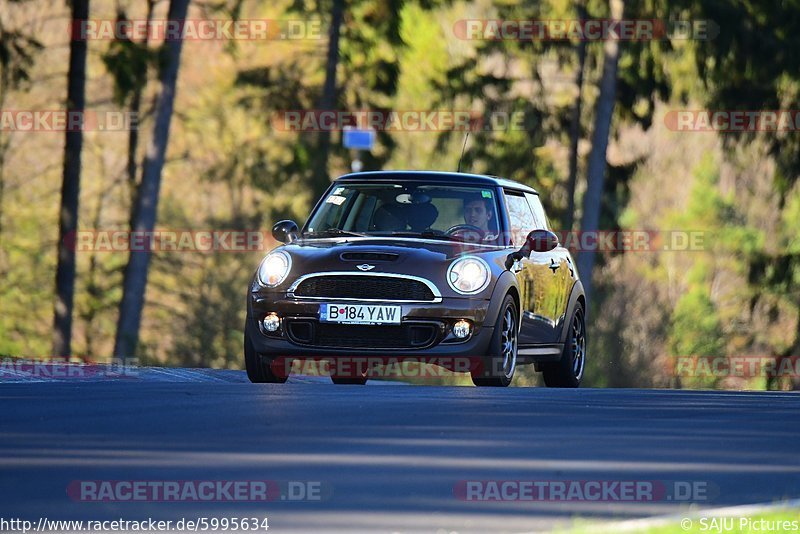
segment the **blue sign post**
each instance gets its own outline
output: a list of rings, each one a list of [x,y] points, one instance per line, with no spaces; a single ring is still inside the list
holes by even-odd
[[[358,150],[370,150],[374,147],[375,134],[375,130],[360,130],[353,127],[345,126],[343,133],[343,147]]]
[[[351,168],[353,172],[360,172],[363,167],[363,162],[359,159],[358,151],[363,150],[371,150],[374,145],[375,137],[375,130],[369,129],[361,130],[351,126],[345,126],[343,132],[343,144],[345,148],[353,149],[357,151],[355,159],[351,162]]]

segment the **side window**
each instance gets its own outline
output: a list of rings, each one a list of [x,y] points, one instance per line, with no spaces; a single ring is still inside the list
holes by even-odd
[[[525,195],[532,210],[536,226],[536,229],[550,229],[545,212],[538,195],[527,193]]]
[[[525,197],[521,194],[508,191],[505,191],[506,204],[510,225],[511,239],[513,246],[521,246],[530,232],[536,228],[536,223],[531,209]]]

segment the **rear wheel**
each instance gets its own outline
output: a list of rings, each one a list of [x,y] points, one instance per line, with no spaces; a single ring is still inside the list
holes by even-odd
[[[570,328],[561,358],[558,362],[543,364],[542,368],[544,381],[547,387],[575,388],[579,386],[584,374],[587,342],[586,336],[585,315],[582,305],[579,301],[576,305],[569,327]]]
[[[251,339],[246,331],[244,338],[244,353],[247,375],[250,381],[254,383],[285,383],[288,377],[288,373],[276,373],[272,367],[273,360],[256,352]]]
[[[493,335],[490,344],[490,351],[488,356],[484,361],[484,368],[471,371],[471,377],[473,382],[476,386],[505,387],[511,383],[516,368],[518,341],[518,317],[516,303],[511,295],[506,295],[501,307],[501,311],[496,322]]]

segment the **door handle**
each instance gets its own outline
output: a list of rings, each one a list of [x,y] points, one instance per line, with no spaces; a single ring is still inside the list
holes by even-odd
[[[568,255],[566,259],[566,260],[568,264],[571,278],[575,279],[575,272],[574,267],[572,261]]]
[[[549,267],[552,271],[554,275],[555,274],[557,269],[560,268],[560,263],[556,263],[554,259],[552,257],[551,259],[551,263]]]

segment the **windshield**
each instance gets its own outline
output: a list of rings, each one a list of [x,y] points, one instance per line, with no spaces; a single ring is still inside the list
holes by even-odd
[[[328,237],[332,235],[362,234],[367,235],[416,235],[424,237],[469,241],[496,242],[499,233],[496,193],[491,187],[468,187],[443,184],[408,184],[366,183],[341,185],[334,188],[309,220],[305,230],[306,237]]]

